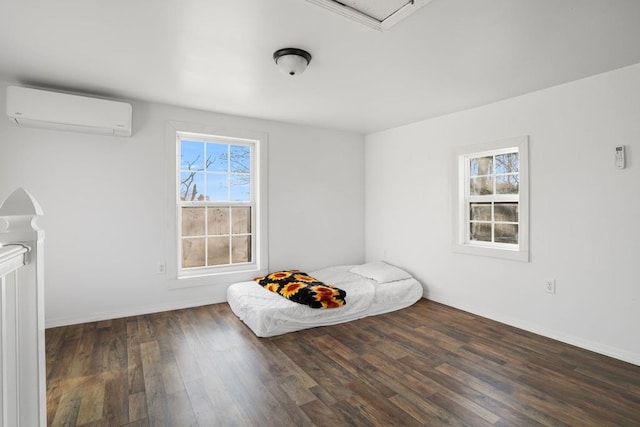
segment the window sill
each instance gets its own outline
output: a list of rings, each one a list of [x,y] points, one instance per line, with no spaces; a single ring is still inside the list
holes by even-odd
[[[529,251],[514,249],[501,249],[482,246],[459,244],[453,244],[453,252],[463,254],[489,257],[524,262],[529,262]]]
[[[245,270],[241,270],[222,272],[214,272],[208,271],[192,272],[188,274],[183,273],[177,276],[177,280],[170,285],[168,289],[182,289],[186,288],[206,286],[223,284],[224,285],[245,281],[250,281],[257,277],[262,276],[267,274],[266,269],[259,269],[254,266],[249,267]]]

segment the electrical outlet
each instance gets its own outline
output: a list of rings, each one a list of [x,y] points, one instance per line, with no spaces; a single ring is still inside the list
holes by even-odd
[[[546,279],[545,282],[545,291],[548,293],[555,294],[556,290],[556,283],[555,279]]]
[[[157,273],[160,274],[165,274],[166,272],[166,264],[163,262],[158,262],[157,267]]]

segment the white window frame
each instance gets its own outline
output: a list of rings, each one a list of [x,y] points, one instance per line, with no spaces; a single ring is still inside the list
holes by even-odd
[[[179,122],[168,122],[166,131],[169,177],[169,193],[167,198],[170,202],[168,230],[173,230],[173,238],[168,239],[171,243],[168,250],[167,274],[181,280],[173,287],[177,288],[212,284],[211,279],[217,277],[221,283],[229,283],[247,280],[268,273],[268,172],[267,168],[268,134],[259,132],[239,130],[221,129],[210,126]],[[180,199],[180,135],[193,137],[193,141],[214,142],[235,145],[252,145],[251,172],[251,187],[252,199],[251,203],[222,202],[223,206],[240,205],[252,206],[252,220],[251,224],[252,236],[252,261],[246,263],[181,269],[182,243],[181,234],[181,209],[184,204]],[[194,206],[203,204],[194,201]],[[207,202],[207,206],[216,204]]]
[[[529,262],[529,180],[528,157],[528,136],[522,136],[470,146],[455,148],[453,169],[454,173],[453,206],[454,217],[453,226],[453,251],[459,253],[493,257],[526,262]],[[471,196],[469,192],[469,184],[470,178],[469,171],[471,158],[503,154],[518,151],[519,171],[519,194],[513,195]],[[480,200],[497,202],[504,201],[518,202],[518,244],[513,244],[494,242],[482,242],[470,240],[470,224],[469,203]]]

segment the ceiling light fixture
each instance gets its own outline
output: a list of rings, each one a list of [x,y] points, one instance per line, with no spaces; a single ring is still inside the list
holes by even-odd
[[[282,48],[273,53],[273,58],[279,69],[283,72],[291,76],[303,73],[310,62],[312,57],[307,51],[295,48]]]

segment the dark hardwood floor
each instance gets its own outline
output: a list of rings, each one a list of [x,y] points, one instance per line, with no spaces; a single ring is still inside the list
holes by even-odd
[[[640,367],[554,341],[423,299],[412,307],[397,312],[335,326],[313,329],[266,339],[259,339],[223,304],[51,329],[46,331],[48,423],[54,426],[266,426],[491,425],[522,426],[544,425],[601,426],[640,426]]]

